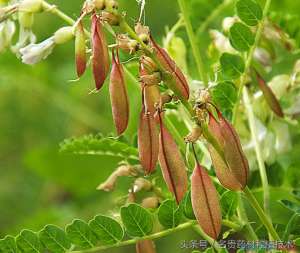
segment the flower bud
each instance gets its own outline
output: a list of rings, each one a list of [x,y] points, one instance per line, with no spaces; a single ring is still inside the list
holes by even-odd
[[[191,132],[191,133],[188,134],[185,138],[185,142],[192,143],[196,142],[201,136],[202,134],[202,129],[198,126],[197,126],[193,128]]]
[[[11,45],[12,39],[15,33],[16,28],[14,22],[10,20],[7,20],[0,23],[0,52],[1,52]]]
[[[139,48],[138,42],[135,40],[130,39],[127,35],[121,34],[119,35],[118,35],[116,39],[116,44],[117,42],[118,48],[119,48],[128,53],[132,54],[136,52]]]
[[[19,10],[25,12],[30,12],[34,13],[39,12],[42,10],[42,0],[25,0],[21,1],[19,6]]]
[[[160,72],[155,72],[155,73],[147,75],[144,75],[140,76],[140,81],[146,85],[147,86],[157,85],[161,83],[161,81],[162,81]]]
[[[156,72],[159,70],[156,64],[150,57],[143,55],[140,59],[140,63],[143,69],[145,69],[147,73],[151,73]]]
[[[30,29],[32,26],[34,22],[34,17],[33,13],[27,12],[19,12],[18,14],[18,18],[20,25],[24,28]]]
[[[236,17],[226,17],[223,19],[222,26],[222,27],[225,32],[229,32],[230,29],[232,25],[238,21],[238,18]]]
[[[96,9],[101,10],[103,10],[105,7],[105,0],[93,0],[94,5]]]
[[[71,26],[67,26],[59,29],[54,33],[54,42],[57,44],[63,44],[73,39],[74,38],[73,27]]]
[[[157,208],[159,204],[159,200],[158,197],[148,197],[144,199],[143,198],[141,205],[142,207],[146,208],[153,209]]]
[[[150,181],[143,178],[137,178],[134,183],[133,186],[133,191],[136,192],[134,193],[139,192],[143,190],[146,191],[150,191],[152,187],[152,183]]]
[[[106,22],[112,26],[118,26],[120,22],[119,21],[119,17],[116,15],[110,12],[104,11],[102,11],[102,17],[103,21],[105,21]]]
[[[108,11],[113,11],[117,10],[119,6],[117,1],[115,0],[105,0],[105,6]]]
[[[135,27],[135,31],[141,40],[146,44],[148,44],[150,40],[150,30],[148,26],[144,26],[140,23],[137,23]]]

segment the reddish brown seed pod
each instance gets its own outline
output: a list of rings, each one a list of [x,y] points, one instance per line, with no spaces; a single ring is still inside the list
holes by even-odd
[[[96,85],[96,89],[100,89],[103,85],[107,76],[109,69],[109,59],[108,48],[105,36],[100,18],[95,14],[93,14],[92,19],[92,26],[91,30],[92,36],[92,64],[93,74]]]
[[[187,100],[189,97],[189,87],[186,78],[182,72],[177,66],[176,64],[171,58],[166,51],[162,48],[154,41],[152,37],[151,36],[151,41],[152,45],[154,48],[157,56],[160,62],[165,69],[167,71],[170,73],[174,80],[170,80],[167,78],[168,80],[165,80],[170,89],[173,90],[176,94],[182,98]]]
[[[267,103],[273,112],[279,117],[283,118],[284,116],[281,106],[278,100],[275,95],[271,89],[266,83],[264,79],[256,72],[256,75],[258,83],[260,88],[263,93],[264,97],[265,98]]]
[[[155,245],[153,241],[151,240],[143,240],[136,243],[136,253],[156,253]]]
[[[248,162],[242,149],[240,141],[238,136],[232,125],[225,119],[219,111],[218,112],[219,121],[209,112],[209,130],[214,136],[223,152],[223,156],[222,157],[212,144],[209,144],[209,149],[212,161],[218,178],[223,186],[231,190],[237,191],[241,190],[246,186],[248,178],[249,171],[249,167]]]
[[[76,68],[78,77],[81,77],[84,73],[86,69],[87,59],[86,50],[85,35],[84,28],[82,22],[79,22],[75,29],[75,54]]]
[[[211,179],[205,170],[201,166],[196,159],[196,164],[193,173],[191,177],[191,198],[193,210],[196,218],[200,226],[206,234],[215,239],[217,239],[220,233],[221,229],[221,223],[222,219],[220,206],[218,194],[213,184]]]
[[[158,115],[160,127],[159,150],[159,161],[164,179],[167,185],[169,190],[173,193],[178,204],[180,203],[187,191],[188,186],[188,182],[186,168],[182,157],[176,143],[171,135],[168,131],[163,124],[162,117],[161,113],[159,111]]]
[[[153,172],[156,166],[158,158],[159,144],[159,134],[153,114],[147,113],[143,110],[141,113],[138,131],[138,144],[139,156],[141,164],[144,169],[146,174],[149,174]]]
[[[125,81],[123,68],[119,61],[118,52],[116,55],[113,49],[112,52],[112,68],[110,76],[110,83],[109,88],[110,96],[112,107],[113,118],[117,131],[118,135],[122,134],[126,129],[128,125],[129,117],[129,104],[127,91]]]

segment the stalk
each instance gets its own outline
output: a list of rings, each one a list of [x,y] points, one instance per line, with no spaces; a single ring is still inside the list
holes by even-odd
[[[212,238],[205,234],[199,225],[194,225],[193,228],[194,231],[196,232],[204,239],[218,252],[220,252],[221,248],[217,241],[216,241]]]
[[[189,18],[190,14],[187,9],[186,5],[185,0],[178,0],[178,3],[180,7],[180,9],[182,13],[186,29],[189,39],[192,48],[193,54],[197,67],[198,72],[203,82],[206,87],[208,86],[208,79],[204,66],[203,60],[200,52],[199,47],[197,44],[197,40],[191,23]]]

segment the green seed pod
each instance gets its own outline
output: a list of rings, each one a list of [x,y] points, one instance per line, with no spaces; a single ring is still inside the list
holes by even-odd
[[[71,26],[65,26],[67,27],[63,27],[57,30],[54,35],[54,42],[57,44],[63,44],[73,39],[74,38],[73,27]]]

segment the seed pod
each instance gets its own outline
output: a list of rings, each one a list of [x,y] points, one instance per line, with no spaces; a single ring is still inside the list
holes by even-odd
[[[176,144],[173,138],[163,124],[161,115],[159,112],[159,121],[161,132],[160,132],[159,155],[159,161],[164,179],[170,191],[173,193],[178,204],[182,200],[184,196],[187,191],[187,187],[188,183],[187,174],[185,166],[184,161]]]
[[[156,64],[150,57],[143,55],[142,55],[140,59],[140,62],[143,67],[147,72],[147,73],[151,74],[149,73],[157,72],[159,70]]]
[[[141,82],[145,84],[146,86],[157,85],[161,82],[161,76],[160,72],[154,72],[153,74],[149,74],[140,76],[140,78]]]
[[[205,170],[200,165],[196,159],[196,165],[193,172],[191,179],[191,198],[193,210],[197,220],[200,226],[206,234],[215,239],[217,238],[221,230],[221,211],[220,207],[218,194],[213,184],[211,179]]]
[[[212,144],[209,145],[209,149],[212,161],[218,178],[223,186],[231,190],[241,190],[245,187],[247,183],[249,167],[248,162],[245,156],[240,143],[239,138],[236,132],[233,127],[222,115],[218,110],[219,123],[211,113],[209,113],[209,130],[214,136],[223,152],[224,156],[222,157],[217,151]]]
[[[271,89],[266,83],[264,79],[256,72],[256,75],[259,86],[261,90],[262,91],[267,103],[273,112],[279,117],[283,118],[284,116],[281,106],[275,95]]]
[[[92,65],[93,73],[96,85],[96,89],[100,89],[103,85],[107,76],[109,69],[109,57],[107,44],[105,36],[103,31],[102,24],[99,17],[95,14],[93,14],[92,19]]]
[[[155,120],[153,115],[149,113],[145,113],[143,109],[140,116],[140,120],[138,132],[138,141],[139,157],[141,164],[144,169],[146,174],[149,174],[153,172],[156,166],[157,160],[158,160],[159,140],[159,134],[157,129]]]
[[[79,22],[77,26],[76,25],[75,36],[75,48],[76,68],[78,77],[81,77],[84,73],[86,69],[87,59],[86,50],[85,37],[84,30],[82,22]]]
[[[153,241],[151,240],[143,240],[136,243],[136,253],[156,253],[155,245]]]
[[[112,68],[110,78],[110,83],[109,88],[112,107],[113,118],[117,131],[118,135],[122,134],[126,129],[128,125],[129,117],[129,105],[128,98],[125,81],[124,76],[124,71],[122,66],[119,61],[118,52],[116,57],[114,50],[112,52]]]
[[[177,67],[176,63],[172,60],[166,51],[162,48],[154,41],[152,37],[151,36],[151,41],[154,48],[156,52],[158,58],[160,62],[165,69],[167,71],[168,71],[172,78],[170,80],[170,77],[163,75],[163,78],[166,83],[173,92],[180,97],[184,99],[188,99],[189,97],[189,88],[188,83],[184,75],[181,70]]]

